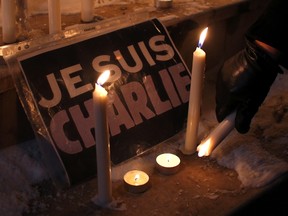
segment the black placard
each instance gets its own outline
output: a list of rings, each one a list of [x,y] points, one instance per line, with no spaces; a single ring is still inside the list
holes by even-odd
[[[136,155],[169,138],[181,130],[186,119],[189,95],[190,79],[190,74],[164,26],[156,19],[147,21],[102,35],[84,39],[79,41],[39,50],[19,57],[18,61],[27,83],[33,95],[34,102],[43,121],[43,125],[49,132],[49,138],[65,168],[72,184],[95,175],[96,171],[96,154],[94,132],[95,115],[93,111],[93,103],[92,94],[95,82],[100,74],[108,68],[111,72],[111,76],[104,86],[108,92],[109,99],[108,110],[108,117],[110,137],[111,160],[113,164],[117,164]]]

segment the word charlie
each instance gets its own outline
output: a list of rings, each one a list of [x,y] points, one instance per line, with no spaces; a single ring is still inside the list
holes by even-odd
[[[126,79],[125,82],[118,86],[109,90],[108,119],[110,136],[115,136],[120,134],[124,130],[128,130],[187,102],[189,98],[189,93],[190,77],[185,67],[181,61],[174,61],[175,51],[172,46],[166,43],[164,35],[157,35],[152,37],[145,43],[141,41],[133,45],[129,45],[125,49],[113,51],[111,55],[100,55],[95,57],[91,63],[94,70],[93,73],[101,73],[107,69],[113,72],[108,81],[111,84],[119,82],[125,73],[126,77],[138,75],[138,79]],[[95,116],[93,112],[93,99],[91,98],[83,101],[66,109],[61,109],[53,114],[50,124],[50,131],[53,138],[59,149],[69,154],[75,154],[83,151],[83,148],[88,148],[96,144],[92,131],[95,123]],[[82,74],[88,72],[83,70],[81,62],[62,69],[58,72],[63,80],[58,80],[53,72],[46,76],[51,92],[52,98],[46,98],[42,96],[37,103],[40,106],[48,110],[63,103],[63,93],[59,85],[64,86],[71,100],[72,99],[88,93],[92,94],[94,83],[82,80]],[[66,131],[68,126],[78,133],[78,137]],[[162,68],[155,70],[156,65],[162,65]]]

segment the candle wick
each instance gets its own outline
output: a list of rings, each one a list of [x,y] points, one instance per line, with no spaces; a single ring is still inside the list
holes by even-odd
[[[137,180],[138,182],[139,177],[137,174],[134,178],[135,183]]]

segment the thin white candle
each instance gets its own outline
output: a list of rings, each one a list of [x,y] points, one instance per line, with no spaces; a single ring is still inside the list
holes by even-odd
[[[81,0],[81,20],[84,22],[89,22],[93,21],[94,15],[93,16],[94,4],[94,0]]]
[[[224,119],[208,136],[199,144],[197,148],[199,158],[200,157],[205,156],[209,156],[211,153],[220,142],[234,129],[236,112],[233,112]]]
[[[61,13],[60,0],[48,0],[48,8],[49,26],[49,34],[53,34],[58,33],[61,31]]]
[[[195,153],[196,151],[198,136],[198,128],[200,116],[200,112],[202,88],[202,84],[204,75],[206,59],[206,54],[201,48],[205,40],[208,29],[207,26],[202,32],[200,36],[199,42],[197,47],[193,54],[192,72],[191,79],[190,93],[189,100],[189,104],[187,122],[185,142],[184,146],[181,146],[181,151],[185,154],[189,155]]]
[[[95,114],[95,136],[96,146],[97,168],[98,194],[95,201],[99,206],[105,206],[112,202],[112,188],[111,171],[110,150],[110,146],[108,130],[107,113],[107,91],[101,86],[106,82],[110,75],[110,71],[104,71],[100,76],[97,81],[95,85],[95,89],[93,93],[93,102]]]
[[[1,3],[2,24],[2,32],[3,42],[6,43],[14,43],[16,40],[16,5],[15,1],[9,0],[2,0]]]

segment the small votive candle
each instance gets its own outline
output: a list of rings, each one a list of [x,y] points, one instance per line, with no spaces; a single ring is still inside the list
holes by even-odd
[[[145,172],[138,170],[130,170],[132,171],[128,171],[124,176],[124,185],[127,191],[133,193],[141,193],[145,191],[149,188],[150,184],[149,183],[149,176]]]
[[[156,8],[160,8],[164,9],[167,8],[171,8],[172,6],[173,0],[155,0],[155,4]]]
[[[180,159],[177,155],[170,153],[164,153],[158,156],[157,155],[156,162],[156,167],[160,173],[167,175],[170,175],[175,173],[178,172],[180,165]]]

